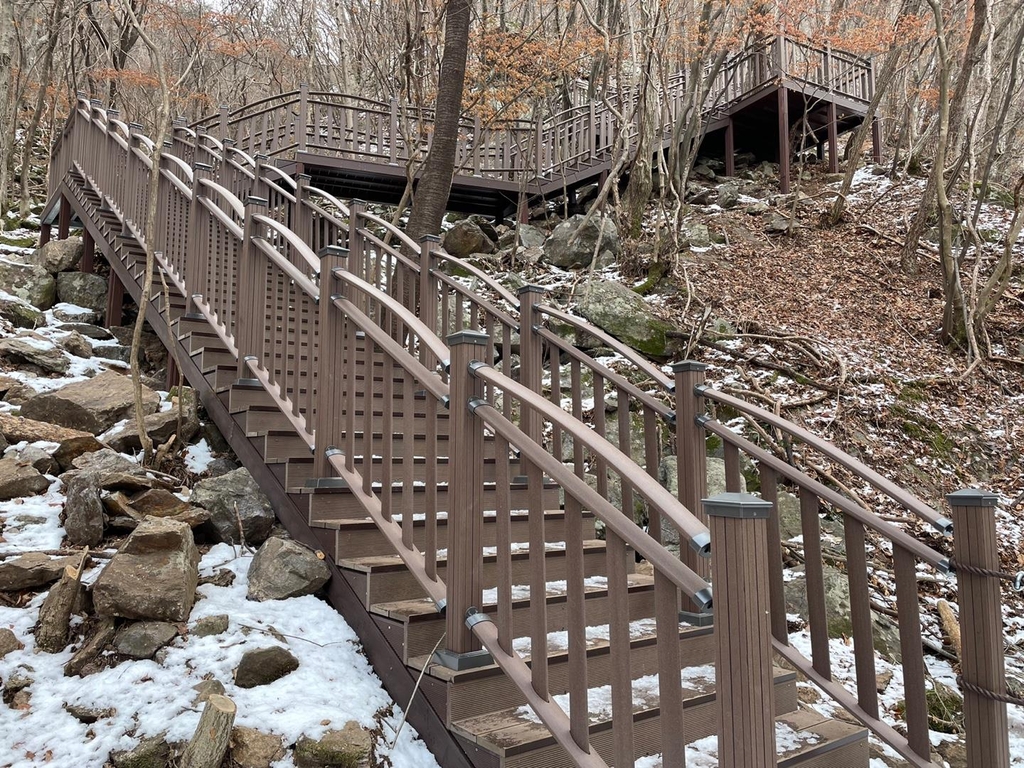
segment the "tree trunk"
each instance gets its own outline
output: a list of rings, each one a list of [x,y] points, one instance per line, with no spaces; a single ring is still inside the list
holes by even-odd
[[[213,694],[208,699],[197,728],[180,761],[180,768],[219,768],[227,752],[230,736],[236,713],[236,706],[232,700],[226,696]]]
[[[61,578],[51,589],[40,608],[38,624],[35,631],[35,640],[36,648],[51,653],[61,652],[67,645],[67,639],[70,617],[81,586],[80,579],[86,556],[84,554],[77,569],[67,565]]]
[[[415,191],[407,232],[415,242],[425,235],[439,233],[453,178],[468,51],[470,20],[472,4],[469,0],[448,0],[446,8],[445,40],[435,112],[434,132],[430,149],[421,171],[420,179]]]

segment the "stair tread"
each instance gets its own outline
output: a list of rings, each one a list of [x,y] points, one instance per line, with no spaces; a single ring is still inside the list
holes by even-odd
[[[411,622],[436,619],[439,615],[434,602],[427,597],[414,599],[377,603],[370,606],[370,612],[398,621]],[[639,573],[633,573],[626,576],[630,591],[653,589],[654,581],[653,576]],[[607,588],[599,582],[605,577],[589,577],[585,581],[585,591],[588,598],[607,594]],[[548,582],[547,601],[563,600],[565,595],[564,581]],[[495,611],[497,606],[485,599],[481,609],[485,613]],[[529,598],[514,598],[513,602],[524,606],[529,604]]]
[[[367,573],[376,573],[394,570],[406,570],[405,566],[401,558],[397,555],[372,555],[374,556],[341,558],[336,561],[339,567]],[[512,550],[512,559],[526,559],[529,555],[529,546],[523,543],[515,543]],[[548,542],[546,552],[549,557],[565,555],[564,542]],[[583,548],[585,552],[599,551],[605,549],[605,541],[595,540],[583,540]],[[483,547],[483,554],[484,562],[497,560],[496,547]],[[440,567],[447,564],[447,549],[438,549],[437,562]]]
[[[376,523],[369,517],[360,519],[344,518],[319,520],[311,523],[309,527],[333,530],[377,530]],[[562,509],[546,510],[544,514],[545,520],[562,520],[566,514]],[[524,510],[511,513],[513,521],[526,522],[530,514]],[[424,514],[418,513],[414,516],[413,527],[426,527],[426,518]],[[497,518],[493,511],[484,510],[483,516],[485,524],[494,523]],[[441,510],[436,517],[436,524],[446,526],[448,522],[447,512]],[[588,519],[595,517],[593,513],[588,510],[582,513],[583,518]],[[395,522],[401,522],[401,515],[394,515]]]
[[[553,740],[550,732],[528,706],[524,705],[456,721],[451,725],[457,733],[477,743],[485,744],[495,751],[506,752],[521,752],[549,743]],[[680,674],[684,708],[708,701],[715,696],[715,669],[713,663],[682,667]],[[657,712],[659,705],[659,675],[648,675],[633,680],[633,716]],[[591,730],[611,721],[611,685],[604,685],[588,690],[588,714]],[[796,680],[796,672],[775,667],[773,677],[776,685]],[[568,712],[568,693],[552,697]]]

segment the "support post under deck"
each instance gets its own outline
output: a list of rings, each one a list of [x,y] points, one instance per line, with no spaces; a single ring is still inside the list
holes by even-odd
[[[79,271],[85,273],[92,273],[94,269],[95,240],[87,229],[83,229],[83,252],[79,264]]]
[[[68,238],[69,234],[71,217],[72,213],[70,205],[66,199],[62,197],[60,205],[58,224],[58,239],[63,240]]]
[[[839,169],[838,157],[837,111],[835,102],[828,103],[828,151],[829,173],[837,173]]]
[[[780,86],[777,92],[778,104],[778,141],[780,185],[781,192],[785,194],[790,192],[790,157],[788,91],[784,86]]]
[[[724,141],[725,141],[724,157],[725,167],[725,175],[729,177],[735,176],[735,147],[734,124],[732,116],[728,116],[726,125]]]

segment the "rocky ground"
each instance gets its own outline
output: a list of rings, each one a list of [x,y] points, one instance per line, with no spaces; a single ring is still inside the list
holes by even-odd
[[[74,238],[36,250],[0,240],[0,553],[0,765],[139,768],[220,763],[188,762],[198,755],[219,754],[228,767],[435,765],[410,726],[399,729],[401,715],[368,665],[353,631],[319,596],[330,575],[322,555],[293,542],[276,523],[273,508],[244,468],[238,468],[216,428],[204,422],[191,389],[164,391],[161,377],[147,376],[142,392],[146,431],[159,449],[159,470],[139,465],[141,441],[133,419],[133,389],[126,365],[131,328],[103,329],[106,278],[74,272],[82,244]],[[163,351],[153,334],[147,334],[142,362],[152,375],[164,367]]]

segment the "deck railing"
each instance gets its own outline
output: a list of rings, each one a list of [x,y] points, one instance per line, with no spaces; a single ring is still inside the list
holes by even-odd
[[[314,454],[317,477],[340,476],[447,619],[442,659],[455,666],[471,662],[481,647],[512,679],[553,735],[579,765],[606,765],[590,741],[587,707],[587,591],[604,590],[609,607],[614,765],[630,764],[635,756],[630,671],[628,547],[654,567],[653,608],[659,637],[677,637],[680,608],[703,613],[712,609],[708,572],[714,573],[714,604],[722,607],[716,645],[722,688],[719,732],[722,754],[774,755],[769,669],[772,648],[913,765],[931,766],[917,572],[920,566],[959,578],[968,755],[972,765],[1008,766],[1006,707],[995,698],[1005,691],[993,498],[983,494],[952,496],[956,559],[706,415],[707,402],[743,415],[766,430],[779,430],[947,536],[950,520],[850,456],[789,421],[708,386],[700,363],[678,363],[670,376],[600,330],[544,300],[541,290],[528,286],[515,296],[491,278],[443,251],[431,236],[417,244],[357,201],[347,205],[299,178],[290,180],[257,156],[180,125],[161,164],[156,239],[157,262],[194,312],[205,317],[235,361],[235,378],[258,380]],[[73,198],[91,227],[116,219],[122,231],[107,232],[115,255],[124,239],[142,243],[151,161],[149,139],[97,104],[81,100],[52,155],[51,204]],[[887,720],[877,701],[867,546],[875,552],[874,574],[891,574],[905,685],[906,712],[900,724]],[[850,595],[855,680],[843,680],[832,662],[824,595],[821,512],[841,518]],[[809,654],[793,646],[786,621],[777,498],[780,482],[799,494],[802,541],[788,543],[804,556],[810,621]],[[544,509],[562,506],[568,577],[558,617],[546,605]],[[568,628],[571,669],[567,713],[554,697],[543,653],[531,654],[512,639],[528,637],[530,649],[543,649],[554,627]],[[521,594],[512,591],[510,524],[524,510],[528,514],[531,610],[526,621]],[[546,326],[546,318],[599,338],[635,369],[629,378],[588,356]],[[665,641],[658,648],[662,715],[680,723],[679,644]],[[606,527],[606,582],[588,587],[581,522],[583,514],[595,515]],[[497,588],[483,594],[481,530],[484,497],[497,519]],[[709,432],[723,441],[728,496],[706,501],[705,438]],[[758,468],[762,500],[739,495],[742,453]],[[678,465],[679,491],[674,497],[657,482],[658,464],[673,451]],[[682,765],[682,729],[664,728],[661,746],[667,765]],[[414,495],[425,494],[425,545],[413,542]],[[436,526],[446,513],[450,548],[440,554]],[[753,563],[767,576],[752,583],[733,578]],[[482,287],[471,289],[448,265],[476,274]],[[394,435],[403,434],[401,463],[375,459],[395,457]],[[665,547],[671,528],[680,534],[680,554]],[[451,476],[442,483],[440,455],[447,455]],[[731,644],[725,625],[748,639]],[[646,531],[637,524],[640,509],[650,521]]]
[[[304,87],[233,109],[226,106],[187,127],[180,121],[175,126],[174,153],[185,161],[209,161],[210,152],[223,153],[226,143],[250,157],[292,158],[298,151],[359,162],[400,166],[421,161],[428,151],[433,133],[434,111],[393,99],[386,101],[314,90]],[[510,182],[557,179],[612,159],[619,131],[626,130],[625,145],[635,144],[637,126],[629,117],[635,113],[638,95],[636,87],[609,90],[600,100],[583,102],[561,112],[528,120],[464,118],[460,121],[456,160],[456,174]],[[871,61],[839,50],[815,47],[783,35],[755,42],[725,62],[705,97],[704,110],[708,114],[741,100],[784,76],[812,89],[830,92],[866,104],[873,94]],[[658,95],[659,122],[655,134],[663,141],[670,139],[678,121],[684,118],[687,84],[684,72],[673,74]]]

